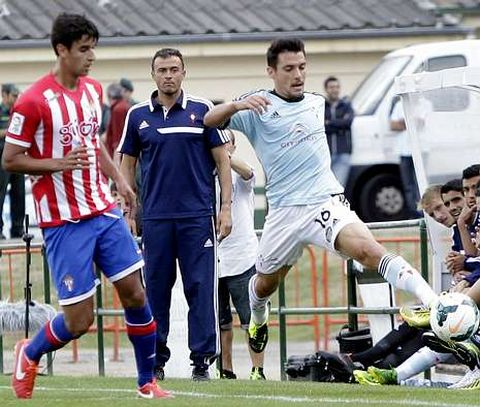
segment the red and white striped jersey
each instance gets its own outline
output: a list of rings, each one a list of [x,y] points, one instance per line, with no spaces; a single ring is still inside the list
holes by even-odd
[[[38,220],[40,227],[57,226],[69,221],[92,217],[112,208],[115,204],[110,192],[107,180],[101,171],[99,165],[100,143],[98,131],[102,115],[101,111],[102,89],[99,83],[88,77],[80,77],[76,90],[66,89],[57,82],[53,74],[49,74],[40,79],[21,95],[14,107],[6,137],[6,142],[27,148],[27,154],[36,159],[62,158],[71,150],[83,144],[96,152],[90,159],[92,165],[87,169],[56,172],[39,176],[32,176],[32,189]]]

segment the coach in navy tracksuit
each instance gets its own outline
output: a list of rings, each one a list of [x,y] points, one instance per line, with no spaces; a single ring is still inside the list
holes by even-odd
[[[121,170],[133,188],[136,160],[140,160],[142,178],[143,236],[147,295],[157,324],[156,374],[158,379],[163,379],[163,368],[171,355],[167,343],[171,294],[176,277],[176,259],[178,259],[189,310],[188,316],[190,357],[194,365],[192,376],[193,380],[208,380],[208,366],[219,352],[216,289],[216,236],[226,237],[230,232],[231,226],[230,206],[231,202],[231,179],[229,158],[223,145],[229,140],[223,132],[203,126],[203,117],[212,106],[209,101],[188,95],[180,88],[185,75],[183,58],[178,50],[167,48],[157,52],[152,59],[152,76],[158,88],[147,101],[133,106],[128,113],[119,150],[123,154]],[[214,221],[214,168],[218,171],[221,187],[221,209],[215,226]]]

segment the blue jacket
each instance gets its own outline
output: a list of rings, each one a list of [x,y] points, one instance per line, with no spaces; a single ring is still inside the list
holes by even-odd
[[[338,101],[333,113],[332,111],[330,102],[326,99],[325,106],[325,128],[327,139],[331,154],[339,154],[346,153],[350,154],[352,151],[351,130],[351,126],[354,116],[354,112],[350,102],[345,98],[343,98]]]

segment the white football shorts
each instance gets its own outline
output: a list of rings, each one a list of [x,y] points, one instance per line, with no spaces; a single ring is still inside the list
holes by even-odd
[[[336,237],[343,227],[352,223],[362,222],[355,212],[351,210],[348,200],[341,194],[333,196],[322,204],[285,207],[271,209],[267,215],[259,246],[259,250],[256,265],[257,271],[264,274],[272,274],[284,266],[293,265],[302,254],[304,247],[310,244],[325,248],[330,251],[339,254],[335,249],[334,245]]]

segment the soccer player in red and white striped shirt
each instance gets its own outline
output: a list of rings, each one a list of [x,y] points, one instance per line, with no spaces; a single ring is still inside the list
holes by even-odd
[[[52,72],[40,79],[24,92],[15,105],[7,133],[2,165],[8,171],[32,174],[33,194],[39,223],[43,233],[49,265],[63,311],[45,325],[31,341],[25,339],[17,343],[15,351],[15,369],[12,380],[12,386],[17,398],[31,398],[38,364],[42,355],[65,346],[69,341],[85,333],[94,320],[93,297],[98,282],[94,270],[95,263],[115,286],[125,310],[127,332],[135,351],[138,374],[138,395],[145,398],[162,398],[170,395],[158,387],[153,376],[156,328],[141,282],[139,270],[144,264],[140,251],[110,193],[106,177],[112,178],[124,200],[127,215],[134,216],[136,197],[110,158],[98,135],[101,116],[102,89],[99,83],[86,76],[95,60],[94,49],[98,40],[98,31],[94,24],[83,16],[71,14],[61,14],[53,22],[51,41],[57,60]]]

